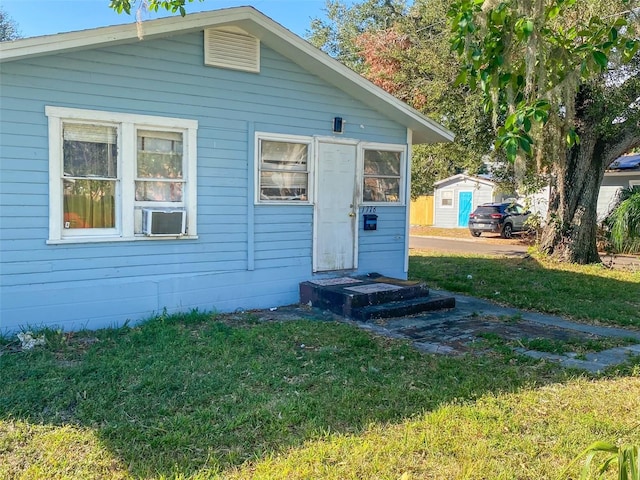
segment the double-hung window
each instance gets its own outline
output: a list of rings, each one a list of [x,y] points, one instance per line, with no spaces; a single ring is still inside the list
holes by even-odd
[[[404,153],[404,147],[366,145],[363,150],[363,180],[362,191],[364,204],[371,203],[398,204],[403,203]]]
[[[310,169],[312,145],[312,139],[305,137],[258,134],[257,139],[258,174],[257,179],[257,203],[308,203],[310,199]]]
[[[46,113],[49,119],[50,175],[50,242],[73,242],[131,240],[147,238],[143,223],[144,213],[157,212],[166,213],[177,212],[180,217],[185,216],[186,230],[174,236],[191,237],[196,236],[196,155],[197,121],[190,120],[53,107],[46,107]]]
[[[176,203],[182,204],[184,179],[183,170],[183,132],[137,130],[137,139],[136,178],[135,182],[136,190],[135,198],[137,202],[153,202]]]
[[[98,235],[112,235],[117,233],[117,225],[120,220],[117,216],[116,206],[119,195],[120,174],[118,164],[117,144],[118,132],[117,126],[106,124],[92,124],[69,122],[64,122],[62,128],[62,217],[63,229],[75,232],[79,237],[87,234]]]

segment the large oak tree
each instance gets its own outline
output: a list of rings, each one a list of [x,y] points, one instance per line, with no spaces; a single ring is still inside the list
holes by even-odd
[[[594,263],[600,261],[596,247],[596,210],[598,193],[606,169],[616,158],[640,144],[640,72],[637,52],[638,44],[635,28],[638,22],[636,0],[459,0],[451,7],[450,16],[454,34],[453,46],[466,64],[459,79],[482,92],[487,110],[492,110],[498,139],[497,144],[518,167],[516,171],[532,167],[549,174],[552,186],[549,213],[541,239],[541,250],[561,260],[579,263]]]

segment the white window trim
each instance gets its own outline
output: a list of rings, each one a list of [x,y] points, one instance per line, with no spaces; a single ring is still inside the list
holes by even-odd
[[[256,132],[254,146],[254,163],[255,167],[254,182],[254,205],[311,205],[314,201],[314,171],[313,164],[315,156],[314,143],[314,138],[310,136],[302,136],[262,132]],[[307,144],[307,201],[295,200],[262,200],[260,197],[260,178],[261,168],[260,145],[261,140],[282,142],[301,143]]]
[[[49,152],[49,233],[48,244],[71,243],[85,243],[142,240],[192,239],[197,237],[197,136],[198,122],[194,120],[134,114],[78,109],[64,107],[46,106],[45,113],[48,118]],[[62,227],[63,204],[62,191],[63,156],[62,133],[63,122],[68,120],[82,122],[94,122],[110,124],[118,127],[118,167],[120,171],[119,180],[120,186],[116,189],[119,205],[132,207],[122,207],[117,217],[116,228],[105,235],[85,233],[81,235],[65,236]],[[176,237],[150,237],[134,234],[134,216],[136,149],[136,129],[163,130],[179,132],[183,133],[184,150],[187,156],[184,178],[185,185],[184,206],[187,213],[187,235]]]
[[[406,192],[408,176],[407,175],[407,149],[406,145],[366,142],[360,142],[358,152],[358,187],[360,191],[360,204],[366,206],[406,206]],[[400,159],[399,200],[396,202],[380,202],[364,201],[363,183],[365,178],[364,173],[364,154],[365,150],[378,150],[400,152]]]
[[[439,200],[439,204],[437,205],[441,208],[448,209],[453,209],[454,207],[455,200],[454,189],[442,189],[444,190],[440,190]],[[451,193],[451,205],[445,205],[442,203],[443,199],[443,195],[446,191]]]
[[[633,188],[635,186],[639,186],[640,188],[640,180],[629,180],[629,188]]]

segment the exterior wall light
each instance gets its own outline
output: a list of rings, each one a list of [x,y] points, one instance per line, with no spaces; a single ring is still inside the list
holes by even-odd
[[[342,117],[334,117],[333,120],[333,132],[336,133],[343,133],[343,126],[344,122]]]

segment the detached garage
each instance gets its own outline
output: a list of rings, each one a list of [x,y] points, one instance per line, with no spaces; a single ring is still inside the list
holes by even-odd
[[[497,188],[495,182],[484,178],[469,176],[462,173],[439,181],[435,183],[434,195],[435,199],[434,206],[434,226],[444,228],[464,228],[468,226],[469,215],[477,205],[500,200],[501,196],[497,194]]]

